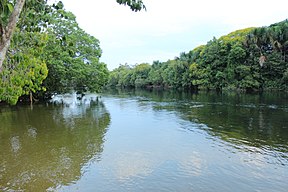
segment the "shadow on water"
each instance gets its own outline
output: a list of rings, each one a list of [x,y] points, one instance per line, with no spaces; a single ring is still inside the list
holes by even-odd
[[[110,123],[110,115],[102,102],[92,95],[85,96],[82,100],[67,96],[57,96],[52,103],[31,106],[1,107],[0,112],[0,144],[1,148],[0,153],[0,191],[37,191],[54,190],[58,187],[64,185],[68,185],[78,180],[85,171],[85,166],[88,166],[89,162],[100,160],[103,148],[104,138]]]
[[[158,111],[165,110],[174,113],[182,119],[194,123],[201,124],[199,128],[209,134],[211,140],[219,139],[225,145],[230,145],[233,150],[237,150],[254,153],[259,153],[269,156],[266,160],[268,163],[284,165],[288,165],[288,93],[282,93],[249,94],[229,93],[201,92],[190,92],[167,90],[130,90],[130,91],[118,89],[108,92],[111,94],[119,95],[122,97],[133,97],[138,100],[141,105],[149,104],[153,103],[153,110]],[[183,129],[190,131],[196,131],[194,126],[188,126]]]

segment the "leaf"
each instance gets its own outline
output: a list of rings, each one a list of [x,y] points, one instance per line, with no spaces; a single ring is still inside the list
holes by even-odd
[[[10,13],[12,13],[14,9],[13,5],[10,3],[7,4],[7,5]]]

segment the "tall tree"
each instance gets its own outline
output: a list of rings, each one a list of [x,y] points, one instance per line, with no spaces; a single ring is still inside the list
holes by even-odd
[[[79,91],[99,91],[104,84],[105,86],[108,76],[108,70],[105,64],[98,62],[102,52],[99,44],[99,40],[88,34],[78,26],[75,15],[70,12],[66,12],[63,8],[63,4],[59,3],[53,7],[50,20],[51,24],[47,30],[49,37],[48,43],[46,44],[44,56],[49,72],[47,79],[43,82],[49,93],[59,92],[64,92],[72,90]]]
[[[1,12],[0,17],[0,102],[5,101],[11,104],[16,104],[20,96],[25,95],[30,95],[31,100],[33,93],[42,94],[47,89],[43,85],[51,92],[67,91],[67,89],[78,91],[99,91],[106,83],[108,79],[108,70],[106,64],[98,62],[102,52],[99,45],[99,41],[94,37],[88,34],[79,27],[73,14],[65,11],[63,3],[59,1],[52,5],[48,5],[47,0],[0,0],[0,8]],[[138,11],[145,7],[141,1],[122,1],[117,3],[127,5],[134,11]]]
[[[1,0],[0,3],[0,10],[4,12],[1,13],[0,20],[0,73],[2,70],[3,62],[4,62],[6,55],[7,51],[8,51],[13,33],[22,10],[25,3],[25,0],[18,0],[14,1],[10,0]],[[115,0],[120,4],[126,5],[130,7],[132,11],[139,11],[146,8],[142,1],[143,0]],[[15,4],[12,3],[15,2]]]
[[[2,68],[5,57],[11,42],[11,39],[21,12],[25,2],[25,0],[17,0],[13,9],[13,4],[8,0],[1,0],[0,7],[3,11],[3,17],[1,13],[0,24],[0,73],[2,70]]]
[[[20,96],[25,95],[30,95],[30,99],[32,102],[32,93],[45,89],[42,85],[43,80],[47,77],[48,70],[45,61],[40,57],[44,52],[44,48],[47,41],[47,35],[42,33],[36,32],[21,32],[18,28],[14,33],[9,50],[7,53],[6,60],[4,65],[3,70],[0,74],[0,101],[2,100],[7,102],[11,104],[16,104]]]

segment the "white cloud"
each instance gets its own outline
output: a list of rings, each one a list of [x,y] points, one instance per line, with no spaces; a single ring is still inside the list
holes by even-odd
[[[83,29],[100,40],[103,51],[103,55],[102,60],[107,63],[109,68],[112,69],[116,67],[125,60],[129,63],[136,63],[145,56],[143,62],[150,61],[152,57],[156,60],[171,59],[182,51],[186,51],[208,41],[214,36],[218,37],[237,29],[255,26],[260,26],[269,25],[287,18],[287,14],[288,0],[236,0],[203,0],[199,1],[183,0],[172,1],[162,0],[143,0],[148,10],[135,13],[127,7],[117,4],[115,0],[83,0],[79,1],[73,0],[62,0],[67,10],[72,11],[77,17],[77,21]],[[154,50],[156,46],[158,51]],[[124,55],[118,55],[119,52]],[[173,57],[170,57],[172,51]]]

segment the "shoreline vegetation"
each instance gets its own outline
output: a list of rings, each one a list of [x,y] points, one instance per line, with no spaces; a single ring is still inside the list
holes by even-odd
[[[57,0],[52,4],[46,0],[0,0],[1,13],[0,18],[0,102],[5,102],[14,106],[21,97],[29,97],[31,104],[34,99],[43,98],[49,93],[55,93],[66,92],[70,89],[80,91],[92,91],[97,92],[107,83],[109,74],[106,64],[99,61],[102,53],[99,40],[90,35],[80,28],[73,13],[65,10],[64,5],[61,1]],[[132,11],[136,12],[146,8],[142,0],[115,0],[119,4],[129,7]]]
[[[109,71],[106,64],[100,61],[102,51],[100,47],[100,41],[80,28],[73,13],[66,11],[62,2],[50,5],[44,0],[39,1],[27,0],[21,14],[0,73],[0,103],[6,103],[14,105],[19,101],[28,101],[33,102],[49,98],[56,93],[64,93],[73,90],[80,93],[91,92],[100,92],[102,88],[110,87],[133,88],[167,88],[189,90],[207,90],[249,92],[257,92],[275,90],[287,92],[288,86],[288,19],[265,27],[240,29],[218,38],[214,38],[205,44],[195,48],[187,53],[181,53],[173,59],[163,62],[155,60],[152,64],[144,63],[131,65],[127,64],[120,64],[118,68]],[[5,26],[13,7],[11,3],[3,1],[3,6],[7,12],[0,18],[0,28]],[[134,11],[145,9],[139,0],[140,4],[134,7]],[[134,6],[127,4],[132,10]],[[3,35],[0,29],[1,36]]]
[[[177,88],[192,90],[207,90],[249,92],[258,92],[275,90],[282,91],[287,91],[288,85],[288,19],[281,22],[273,24],[267,27],[253,28],[248,28],[232,32],[217,39],[215,37],[204,45],[199,46],[187,53],[183,52],[179,56],[165,62],[154,61],[152,65],[148,63],[137,64],[132,66],[127,64],[121,65],[110,73],[110,79],[107,86],[114,87],[164,87]]]

